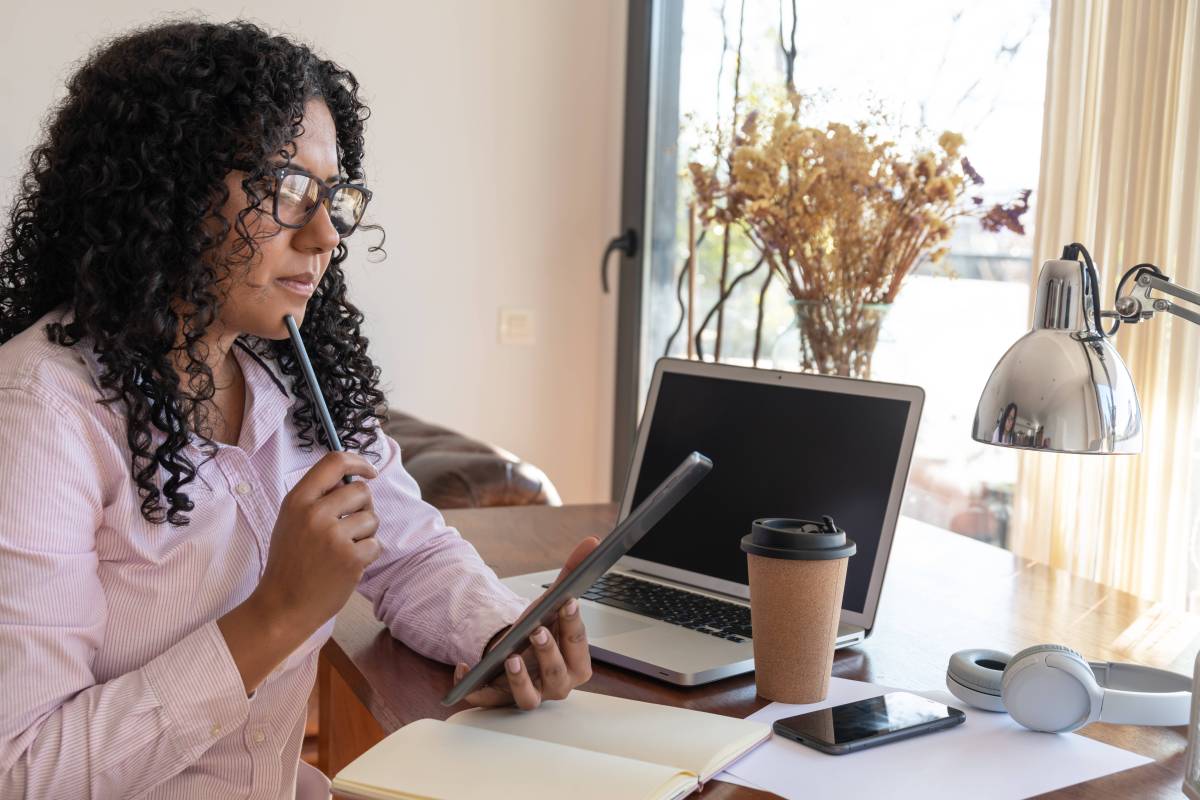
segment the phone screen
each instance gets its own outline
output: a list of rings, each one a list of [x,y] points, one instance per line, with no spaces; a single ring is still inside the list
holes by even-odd
[[[775,724],[776,728],[785,728],[799,739],[832,746],[849,744],[957,717],[956,721],[964,717],[961,710],[906,692],[892,692],[884,695],[778,720]]]

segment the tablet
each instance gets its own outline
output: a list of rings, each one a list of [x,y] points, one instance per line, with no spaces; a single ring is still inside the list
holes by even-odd
[[[441,701],[443,705],[453,706],[477,688],[485,685],[502,673],[504,660],[509,656],[526,648],[530,634],[540,625],[548,626],[553,623],[560,608],[570,597],[578,598],[631,548],[712,469],[712,461],[698,452],[692,452],[657,488],[555,587],[547,592],[463,678]]]

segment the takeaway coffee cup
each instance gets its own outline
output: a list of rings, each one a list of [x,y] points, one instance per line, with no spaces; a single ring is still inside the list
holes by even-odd
[[[827,695],[849,557],[855,553],[856,546],[828,515],[819,522],[786,518],[764,518],[753,521],[751,533],[741,539],[741,548],[747,553],[751,602],[752,636],[757,694],[769,700],[797,704],[820,702]]]

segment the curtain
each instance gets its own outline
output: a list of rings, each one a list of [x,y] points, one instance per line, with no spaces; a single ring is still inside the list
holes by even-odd
[[[1117,281],[1125,269],[1143,261],[1156,264],[1179,285],[1200,291],[1200,51],[1197,47],[1199,2],[1184,0],[1055,0],[1052,13],[1034,250],[1036,271],[1044,260],[1058,258],[1063,245],[1077,240],[1089,248],[1102,274],[1104,309],[1111,309]],[[1019,554],[1173,606],[1196,607],[1200,482],[1197,474],[1200,350],[1200,327],[1165,314],[1119,330],[1114,343],[1129,367],[1141,402],[1144,444],[1141,456],[1075,456],[1022,452],[1014,504],[1013,550]]]

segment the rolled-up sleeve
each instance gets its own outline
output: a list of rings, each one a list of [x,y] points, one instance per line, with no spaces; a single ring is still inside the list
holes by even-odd
[[[379,525],[377,535],[383,553],[365,572],[358,591],[373,602],[377,618],[387,624],[393,636],[421,654],[445,663],[476,663],[492,635],[515,620],[529,603],[503,584],[470,543],[445,522],[440,512],[420,497],[420,488],[402,465],[398,444],[379,428],[377,441],[371,449],[382,457],[373,463],[379,473],[369,484]]]
[[[215,741],[244,722],[250,709],[240,674],[214,621],[200,626],[137,669],[98,684],[90,667],[104,636],[107,615],[104,592],[99,578],[95,534],[103,513],[101,476],[86,432],[66,400],[32,386],[4,386],[0,388],[0,552],[0,698],[0,797],[128,797],[141,795],[196,761]]]

